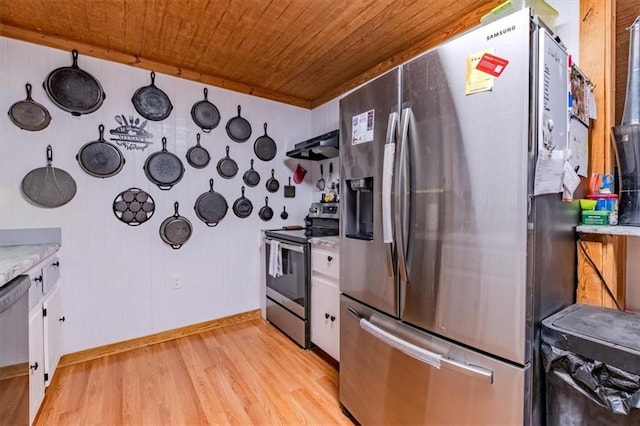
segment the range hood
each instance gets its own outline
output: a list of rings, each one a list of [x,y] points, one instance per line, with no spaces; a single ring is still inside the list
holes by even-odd
[[[285,153],[289,157],[317,161],[337,157],[339,154],[339,130],[335,130],[327,133],[307,140],[306,141],[295,144],[294,149]]]

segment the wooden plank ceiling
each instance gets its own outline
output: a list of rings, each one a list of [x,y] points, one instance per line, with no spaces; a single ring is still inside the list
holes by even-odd
[[[77,49],[82,54],[127,64],[308,108],[317,106],[408,59],[412,56],[479,23],[479,18],[501,2],[500,0],[161,0],[0,0],[0,35],[67,50]]]

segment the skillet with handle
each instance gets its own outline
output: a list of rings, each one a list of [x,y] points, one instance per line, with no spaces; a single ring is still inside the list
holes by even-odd
[[[192,226],[189,220],[178,213],[179,204],[176,200],[174,204],[174,215],[170,216],[163,221],[160,227],[159,233],[162,240],[174,249],[179,249],[190,237],[192,233]]]
[[[106,96],[100,83],[92,75],[78,67],[78,51],[74,49],[72,53],[73,62],[71,66],[58,68],[51,72],[43,84],[45,91],[52,102],[61,109],[70,113],[75,116],[92,113],[100,108]]]
[[[162,137],[162,150],[151,154],[147,159],[143,167],[145,173],[148,179],[162,190],[169,190],[181,180],[185,171],[184,167],[180,159],[174,154],[167,151],[166,147],[167,141],[166,137]]]
[[[198,218],[208,226],[213,227],[217,225],[226,215],[228,208],[226,200],[222,194],[214,191],[213,186],[214,182],[212,178],[209,180],[210,190],[200,195],[196,201],[194,207],[195,212]]]
[[[267,191],[273,193],[277,192],[280,186],[279,182],[274,176],[274,169],[272,169],[271,172],[271,176],[267,181],[265,184]]]
[[[263,161],[269,161],[274,158],[277,152],[277,147],[275,142],[267,133],[267,123],[264,123],[264,135],[257,138],[254,144],[254,152],[259,159]]]
[[[34,101],[31,96],[32,86],[30,83],[26,83],[27,96],[25,100],[19,101],[13,104],[8,111],[9,117],[12,122],[21,129],[31,131],[38,131],[47,127],[51,120],[50,112],[42,105]]]
[[[81,168],[87,173],[92,176],[100,178],[105,178],[113,176],[119,173],[125,164],[125,160],[120,150],[114,145],[108,142],[104,138],[104,127],[102,123],[99,126],[99,139],[88,143],[82,146],[76,156],[76,158]]]
[[[210,161],[210,157],[209,153],[205,148],[201,146],[200,142],[201,136],[199,132],[196,136],[197,141],[195,145],[189,148],[186,154],[186,158],[188,163],[193,167],[199,169],[206,167]]]
[[[260,180],[260,176],[258,172],[254,169],[254,161],[255,160],[251,159],[250,164],[251,164],[250,169],[246,170],[243,176],[243,180],[246,185],[250,187],[256,187]]]
[[[241,143],[246,141],[250,138],[252,131],[250,123],[246,119],[241,116],[241,107],[242,106],[238,105],[238,115],[229,119],[226,125],[226,130],[228,135],[233,141]]]
[[[137,112],[146,119],[154,121],[160,121],[166,119],[171,113],[173,107],[167,94],[156,86],[155,85],[155,72],[151,71],[151,84],[137,89],[132,98],[132,102]]]
[[[245,188],[243,185],[241,189],[242,193],[242,196],[235,200],[233,207],[233,211],[236,216],[240,218],[244,218],[249,217],[253,209],[253,205],[249,199],[245,197],[244,192],[245,194]]]
[[[205,86],[204,91],[204,100],[199,101],[194,104],[191,110],[191,115],[194,122],[197,126],[201,128],[203,132],[208,133],[218,126],[220,119],[220,115],[219,111],[215,105],[208,101],[208,90]]]
[[[268,196],[265,196],[265,205],[260,209],[259,214],[260,219],[264,221],[268,221],[272,219],[274,213],[271,207],[269,207],[268,202]]]
[[[234,177],[237,173],[238,169],[237,163],[229,155],[229,146],[226,146],[226,156],[220,159],[216,167],[218,172],[220,176],[226,179],[230,179]]]

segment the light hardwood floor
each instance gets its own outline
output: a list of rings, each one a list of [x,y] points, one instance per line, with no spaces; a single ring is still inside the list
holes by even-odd
[[[41,425],[200,425],[212,424],[265,425],[279,424],[354,425],[342,412],[338,400],[338,372],[315,352],[301,349],[269,324],[261,319],[254,319],[170,341],[61,368],[57,371],[35,423]]]

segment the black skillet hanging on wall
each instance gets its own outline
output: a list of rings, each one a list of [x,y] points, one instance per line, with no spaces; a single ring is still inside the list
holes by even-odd
[[[241,143],[246,141],[250,138],[252,131],[250,123],[246,119],[241,116],[241,107],[242,106],[238,105],[238,115],[229,119],[226,125],[226,130],[228,135],[233,141]]]
[[[155,86],[155,72],[151,71],[151,84],[137,89],[132,98],[132,102],[137,112],[146,119],[154,121],[160,121],[166,119],[170,114],[173,108],[169,98],[165,92]]]
[[[42,105],[32,99],[31,95],[32,87],[30,83],[26,83],[27,96],[25,100],[19,101],[13,104],[10,108],[8,112],[10,119],[15,125],[24,130],[33,131],[38,131],[47,127],[51,120],[50,112]]]
[[[92,113],[100,108],[106,96],[100,83],[92,75],[78,67],[78,51],[73,49],[72,54],[73,62],[71,66],[58,68],[51,72],[43,84],[45,91],[52,102],[61,109],[70,113],[75,116]]]
[[[201,128],[203,132],[208,133],[218,126],[220,119],[220,113],[215,105],[208,101],[208,89],[204,87],[204,100],[199,101],[194,104],[191,110],[191,115],[194,122],[197,126]]]
[[[181,180],[185,171],[184,167],[180,159],[174,154],[167,151],[166,146],[167,142],[166,137],[162,137],[162,150],[152,153],[147,159],[143,167],[145,173],[148,179],[162,190],[169,190]]]
[[[76,156],[76,158],[81,168],[87,173],[92,176],[100,178],[107,178],[118,174],[122,169],[125,163],[125,159],[119,149],[114,145],[108,142],[104,138],[104,127],[101,123],[99,126],[99,139],[88,143],[82,146]]]

